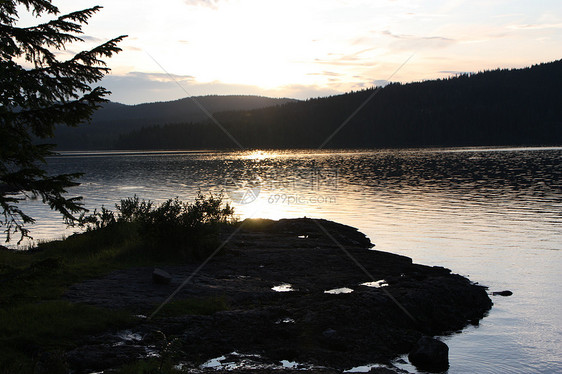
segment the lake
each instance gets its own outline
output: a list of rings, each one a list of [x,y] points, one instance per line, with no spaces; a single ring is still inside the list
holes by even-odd
[[[181,152],[109,152],[67,153],[49,159],[49,170],[54,173],[84,172],[82,185],[71,190],[71,194],[84,196],[88,208],[111,207],[121,199],[135,195],[159,202],[175,196],[187,201],[193,200],[198,191],[221,193],[232,202],[240,218],[259,217],[278,219],[307,216],[328,219],[353,226],[368,235],[379,250],[403,254],[419,263],[445,266],[495,291],[512,290],[513,297],[491,296],[495,306],[478,327],[470,327],[445,339],[450,348],[450,373],[545,373],[562,372],[562,294],[559,290],[562,277],[562,148],[477,148],[466,149],[295,151]],[[32,235],[39,240],[55,239],[73,232],[65,229],[58,217],[35,200],[23,205],[38,222],[32,228]],[[408,364],[397,364],[407,370],[414,371]]]

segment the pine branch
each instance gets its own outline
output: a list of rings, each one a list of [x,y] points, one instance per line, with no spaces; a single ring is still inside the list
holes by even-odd
[[[48,106],[54,101],[64,102],[78,98],[80,92],[85,92],[89,90],[89,84],[97,82],[110,71],[101,57],[109,57],[122,50],[116,45],[127,36],[120,36],[90,50],[78,53],[68,61],[52,61],[48,66],[27,70],[14,63],[0,63],[0,85],[7,87],[17,87],[17,90],[2,92],[1,102],[8,106],[26,108],[38,108]]]
[[[59,17],[46,23],[28,27],[22,28],[9,25],[1,25],[0,31],[3,36],[0,40],[0,47],[9,49],[12,56],[20,56],[25,55],[26,60],[33,63],[37,66],[42,66],[47,65],[55,61],[54,54],[47,49],[52,48],[59,50],[64,49],[65,44],[84,40],[73,34],[82,34],[82,26],[97,12],[101,9],[100,5],[95,7],[70,13]]]
[[[101,7],[95,7],[63,15],[46,23],[24,28],[13,26],[18,18],[18,3],[37,16],[43,13],[58,15],[59,11],[49,0],[0,0],[0,206],[2,210],[0,220],[9,241],[13,234],[19,233],[20,241],[29,236],[29,230],[24,226],[34,222],[33,218],[25,214],[17,205],[27,198],[38,197],[51,208],[60,212],[66,223],[71,224],[80,218],[76,216],[85,211],[81,197],[65,198],[68,188],[79,185],[75,181],[81,174],[47,175],[44,167],[46,157],[54,154],[52,145],[45,144],[37,145],[31,136],[42,138],[51,137],[57,124],[75,126],[88,120],[110,92],[101,87],[90,88],[90,84],[97,82],[110,71],[103,59],[121,51],[117,44],[127,36],[122,36],[108,41],[90,50],[81,52],[66,61],[59,61],[53,50],[63,50],[66,44],[83,40],[77,35],[82,34],[82,27]],[[13,60],[22,56],[35,66],[28,70]]]
[[[116,45],[128,36],[127,35],[123,35],[108,41],[103,44],[96,47],[89,51],[81,52],[74,56],[74,58],[70,61],[82,61],[85,65],[89,66],[98,65],[106,66],[106,63],[97,57],[110,57],[114,54],[123,50]]]
[[[25,6],[28,11],[31,11],[34,16],[38,16],[43,13],[52,14],[58,14],[60,10],[49,1],[51,0],[21,0],[18,2]],[[17,11],[15,2],[11,1],[0,1],[0,22],[7,24],[13,24],[17,19]]]
[[[64,124],[68,126],[77,126],[90,118],[94,111],[100,107],[100,104],[107,101],[104,97],[110,93],[110,92],[101,87],[96,87],[91,91],[83,95],[80,99],[69,102],[55,104],[47,108],[41,108],[25,110],[18,113],[18,123],[23,126],[29,126],[33,133],[37,136],[43,138],[52,137],[55,125],[60,124]]]

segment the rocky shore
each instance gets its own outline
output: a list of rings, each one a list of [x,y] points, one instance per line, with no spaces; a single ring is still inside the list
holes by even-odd
[[[476,324],[492,306],[485,288],[444,268],[413,264],[410,258],[375,250],[367,237],[351,227],[328,221],[303,218],[274,221],[262,220],[244,221],[241,227],[227,229],[221,236],[226,243],[222,251],[197,271],[201,264],[165,266],[161,269],[173,276],[169,284],[156,284],[152,278],[153,268],[135,268],[114,272],[103,278],[90,280],[71,286],[64,296],[67,300],[110,308],[128,309],[135,315],[150,316],[186,279],[191,278],[173,299],[223,299],[228,308],[208,315],[176,315],[168,317],[157,313],[153,318],[139,318],[139,322],[129,330],[88,337],[82,345],[66,353],[66,359],[77,373],[105,370],[147,355],[162,354],[155,332],[177,345],[177,363],[201,372],[213,371],[224,366],[208,364],[210,359],[230,356],[258,364],[234,365],[229,368],[243,372],[264,372],[273,368],[290,373],[304,367],[313,372],[335,373],[362,365],[388,362],[402,354],[409,352],[420,337],[441,335],[459,331],[469,324]],[[378,373],[388,369],[378,368]]]

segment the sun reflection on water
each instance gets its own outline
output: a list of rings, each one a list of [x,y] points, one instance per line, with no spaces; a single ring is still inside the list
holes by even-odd
[[[278,155],[274,152],[261,150],[253,150],[246,153],[242,154],[242,159],[260,161],[262,160],[275,158]]]

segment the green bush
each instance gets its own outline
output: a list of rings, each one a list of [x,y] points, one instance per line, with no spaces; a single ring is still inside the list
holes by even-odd
[[[118,219],[121,221],[130,222],[134,222],[140,220],[149,215],[150,215],[153,209],[153,202],[144,200],[140,201],[136,194],[134,197],[121,200],[121,204],[116,204],[116,208],[119,213]]]
[[[186,260],[193,260],[202,259],[213,251],[218,245],[218,234],[220,225],[231,223],[233,219],[234,210],[228,203],[223,204],[222,195],[215,196],[211,194],[207,196],[199,193],[193,203],[185,203],[176,198],[168,200],[158,206],[150,201],[141,200],[136,196],[122,200],[116,206],[117,214],[103,207],[100,212],[96,212],[84,220],[88,225],[88,230],[93,231],[103,229],[107,230],[115,226],[124,225],[133,225],[142,241],[144,247],[148,248],[154,256],[161,259],[171,257]]]

